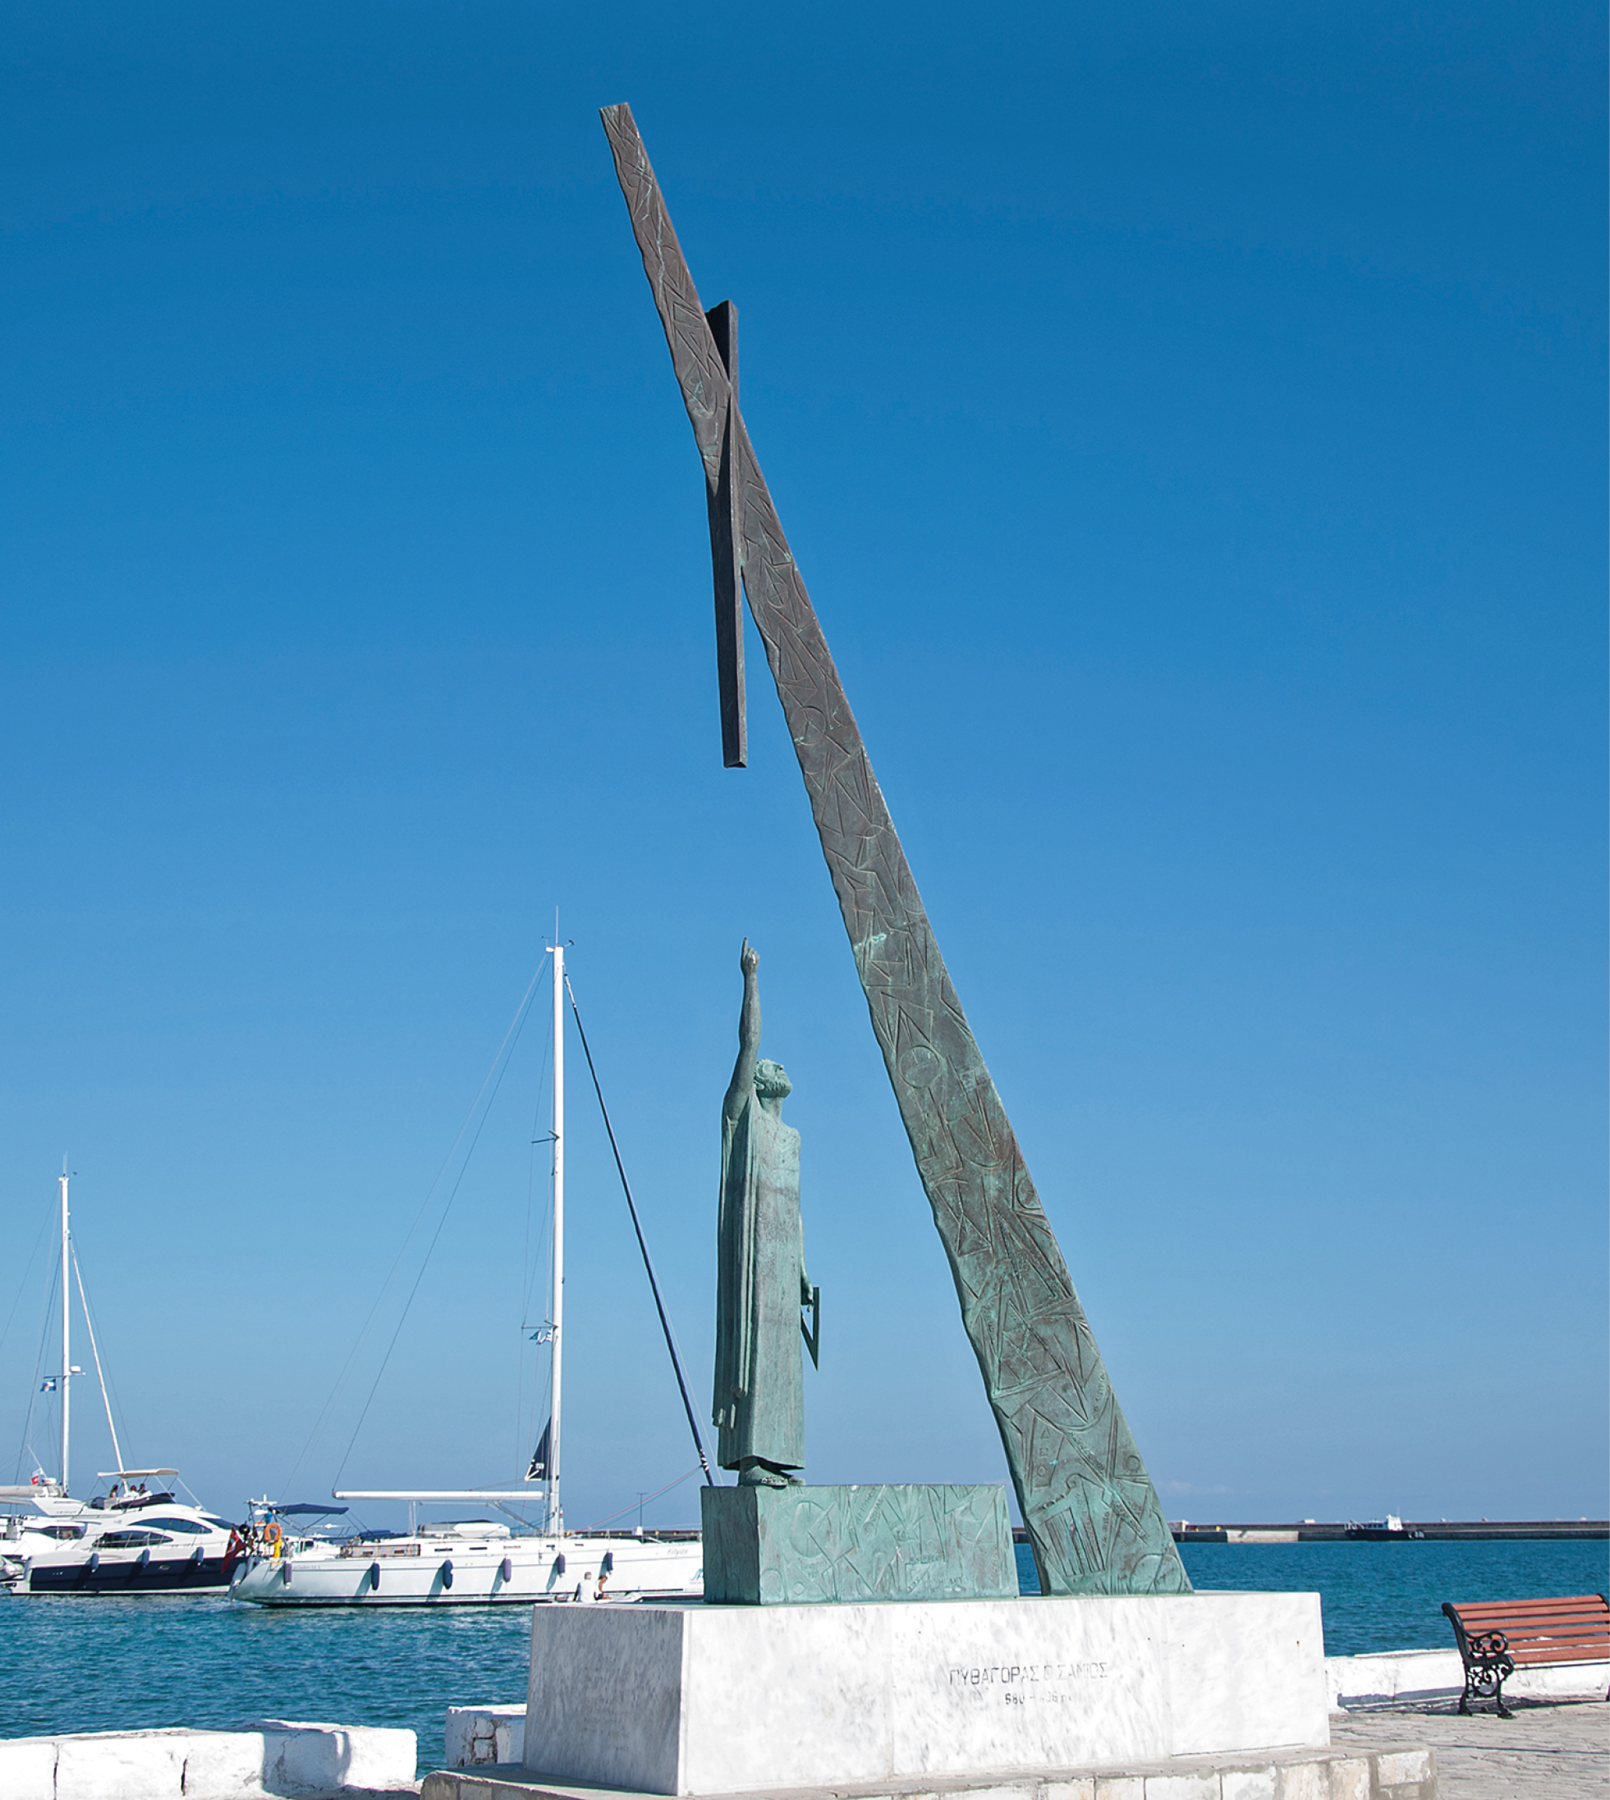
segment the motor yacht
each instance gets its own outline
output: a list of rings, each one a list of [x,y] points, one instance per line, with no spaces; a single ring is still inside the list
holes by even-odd
[[[90,1594],[220,1589],[226,1586],[247,1545],[229,1521],[177,1498],[170,1484],[179,1479],[174,1468],[125,1468],[84,1285],[70,1231],[69,1176],[64,1168],[60,1181],[61,1372],[46,1377],[42,1391],[58,1396],[60,1411],[60,1477],[50,1477],[37,1468],[30,1484],[0,1487],[0,1505],[14,1509],[0,1519],[0,1587],[11,1594]],[[111,1482],[108,1492],[81,1501],[70,1496],[72,1382],[86,1372],[72,1363],[72,1289],[76,1285],[117,1468],[97,1474],[97,1482]]]

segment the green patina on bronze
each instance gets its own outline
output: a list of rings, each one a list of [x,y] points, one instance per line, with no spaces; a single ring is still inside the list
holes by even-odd
[[[1015,1598],[1019,1591],[1004,1489],[997,1486],[865,1486],[707,1487],[701,1491],[706,1604],[786,1604],[941,1601]]]
[[[819,1315],[819,1295],[806,1274],[801,1216],[799,1134],[781,1119],[781,1104],[792,1088],[781,1064],[759,1058],[761,1019],[758,988],[758,956],[745,939],[740,958],[744,984],[737,1060],[723,1106],[721,1184],[718,1229],[717,1331],[712,1419],[718,1430],[718,1462],[747,1485],[783,1485],[805,1464],[801,1333],[816,1359],[817,1339],[801,1318],[802,1306]]]
[[[733,695],[730,622],[734,561],[776,683],[885,1064],[944,1247],[1046,1593],[1136,1594],[1189,1592],[1188,1579],[1002,1105],[953,988],[832,660],[748,438],[723,349],[736,367],[736,317],[722,313],[720,345],[694,287],[629,108],[615,105],[601,115],[705,471],[716,572],[725,747],[729,762],[743,760],[741,694]]]

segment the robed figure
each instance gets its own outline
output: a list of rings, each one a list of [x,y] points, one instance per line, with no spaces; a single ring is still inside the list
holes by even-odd
[[[741,955],[744,989],[739,1033],[740,1049],[723,1108],[716,1345],[713,1421],[719,1431],[718,1462],[739,1472],[740,1484],[786,1485],[805,1464],[801,1336],[816,1361],[819,1296],[806,1275],[799,1193],[799,1133],[781,1120],[780,1106],[792,1087],[780,1063],[757,1058],[761,1029],[756,953],[745,939]],[[811,1326],[801,1317],[801,1307],[812,1309]]]

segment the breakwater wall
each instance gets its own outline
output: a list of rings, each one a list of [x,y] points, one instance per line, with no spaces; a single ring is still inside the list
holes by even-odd
[[[1385,1530],[1376,1525],[1319,1521],[1219,1523],[1170,1521],[1170,1528],[1177,1543],[1227,1543],[1438,1541],[1610,1540],[1610,1520],[1452,1521],[1420,1521],[1404,1519],[1399,1529]]]

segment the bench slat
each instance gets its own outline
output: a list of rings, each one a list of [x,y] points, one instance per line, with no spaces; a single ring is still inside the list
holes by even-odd
[[[1510,1644],[1508,1653],[1517,1666],[1563,1662],[1610,1662],[1610,1637],[1591,1644],[1550,1646]]]
[[[1580,1613],[1591,1618],[1610,1618],[1610,1607],[1595,1593],[1584,1593],[1557,1600],[1450,1600],[1449,1604],[1461,1617],[1490,1616],[1496,1613],[1522,1613],[1550,1619],[1559,1613]]]

